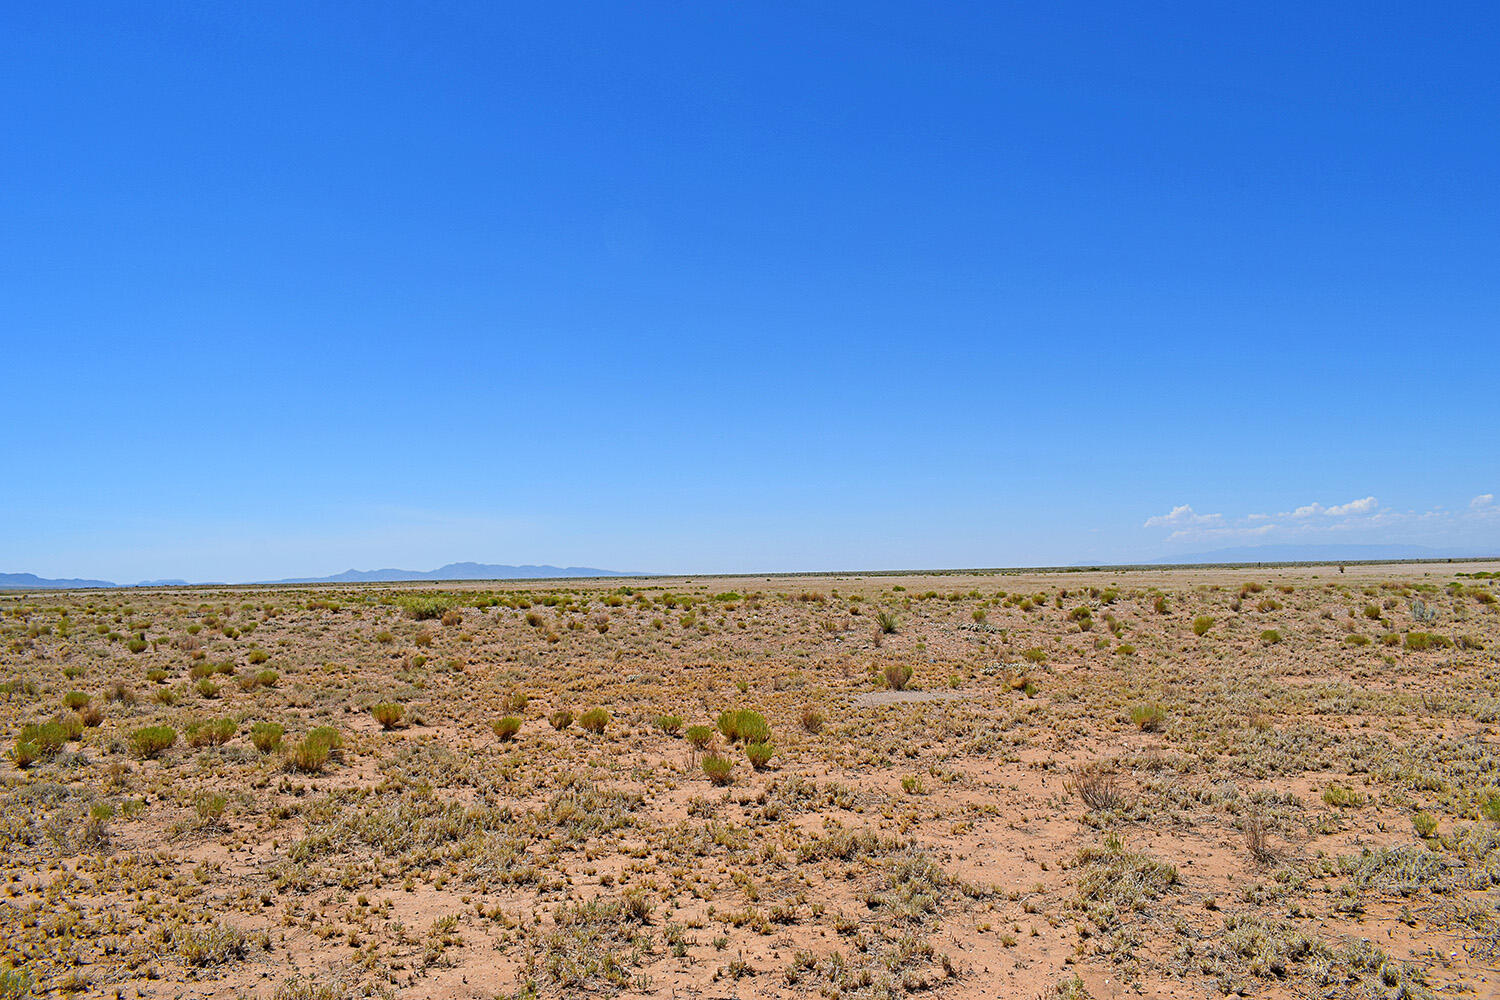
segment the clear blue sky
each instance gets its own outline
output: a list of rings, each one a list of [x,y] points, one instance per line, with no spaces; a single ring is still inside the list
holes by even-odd
[[[0,301],[5,373],[0,569],[49,575],[240,580],[474,559],[682,571],[1004,565],[1131,559],[1270,542],[1397,542],[1500,551],[1500,29],[1494,4],[258,4],[17,2],[0,10]]]

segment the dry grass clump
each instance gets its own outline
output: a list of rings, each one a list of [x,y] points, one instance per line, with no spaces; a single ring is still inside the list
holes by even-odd
[[[1094,761],[1075,764],[1065,782],[1065,789],[1078,796],[1088,809],[1103,812],[1120,810],[1124,805],[1125,800],[1114,771],[1102,762]]]
[[[395,729],[401,722],[405,713],[403,706],[395,703],[383,702],[371,706],[370,710],[371,714],[378,724],[385,730]]]
[[[522,720],[514,716],[507,716],[495,720],[491,723],[492,729],[496,737],[503,742],[511,741],[520,731],[522,727]]]
[[[578,720],[579,726],[587,732],[597,735],[604,734],[610,722],[610,715],[604,708],[594,708],[583,713]]]

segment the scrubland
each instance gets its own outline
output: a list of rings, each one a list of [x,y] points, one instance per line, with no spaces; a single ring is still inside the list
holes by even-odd
[[[110,997],[872,997],[1484,997],[1500,995],[1500,669],[1495,563],[1315,568],[578,581],[515,584],[124,590],[3,595],[0,622],[0,998],[74,994]]]

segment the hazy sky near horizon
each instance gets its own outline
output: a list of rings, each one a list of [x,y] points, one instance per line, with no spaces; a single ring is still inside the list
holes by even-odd
[[[1052,564],[1136,559],[1264,543],[1409,543],[1467,552],[1500,552],[1500,17],[1492,4],[291,4],[19,2],[0,10],[0,307],[6,375],[0,570],[63,576],[245,580],[468,560],[686,572]]]

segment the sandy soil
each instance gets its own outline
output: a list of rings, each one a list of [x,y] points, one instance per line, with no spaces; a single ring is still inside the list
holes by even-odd
[[[1500,996],[1500,769],[1498,564],[1458,563],[1268,569],[621,580],[403,586],[236,588],[3,595],[0,719],[11,758],[1,765],[0,998],[55,992],[128,997],[461,997],[602,995],[669,997],[1208,997]],[[726,784],[707,777],[708,757],[728,762]],[[151,726],[171,729],[171,746],[148,747]],[[591,709],[609,713],[600,733],[580,726]],[[509,716],[519,725],[503,740],[492,724]]]

